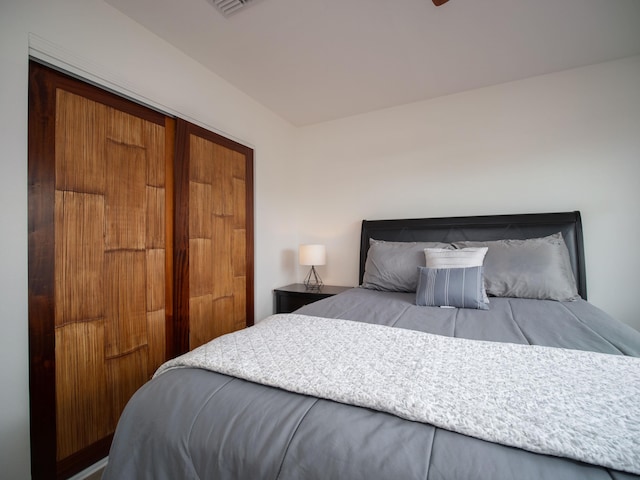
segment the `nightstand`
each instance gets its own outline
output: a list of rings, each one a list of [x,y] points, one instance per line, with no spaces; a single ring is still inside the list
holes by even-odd
[[[304,284],[292,284],[274,290],[275,298],[275,313],[289,313],[303,306],[321,299],[329,297],[353,288],[340,286],[323,285],[320,289],[308,290]]]

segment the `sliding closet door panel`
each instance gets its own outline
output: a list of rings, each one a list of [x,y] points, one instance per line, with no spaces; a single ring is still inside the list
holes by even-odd
[[[234,257],[246,258],[246,222],[244,208],[247,191],[245,182],[246,172],[246,156],[209,140],[193,134],[189,136],[190,148],[189,212],[194,218],[190,223],[190,248],[194,255],[190,259],[191,304],[200,306],[191,313],[189,346],[194,348],[216,337],[245,327],[247,323],[245,308],[235,309],[234,304],[245,305],[246,273],[244,266],[234,270]],[[235,201],[238,197],[243,199],[241,205],[236,206]]]
[[[149,324],[157,326],[154,335],[158,336],[157,322],[151,323],[148,318],[164,316],[164,191],[164,139],[161,126],[144,119],[58,88],[56,106],[56,137],[64,147],[56,150],[56,168],[61,174],[56,182],[56,212],[60,212],[56,221],[56,276],[62,277],[58,283],[56,328],[65,330],[56,336],[57,459],[61,460],[112,433],[122,410],[130,397],[149,377],[148,363],[157,364],[164,353],[164,339],[158,339],[149,346]]]
[[[30,91],[30,344],[31,356],[32,478],[65,478],[106,455],[117,421],[127,401],[166,358],[167,304],[167,266],[171,261],[165,238],[173,234],[166,221],[167,193],[167,153],[166,125],[174,121],[158,113],[39,65],[32,64]],[[43,241],[53,225],[53,243]],[[41,433],[48,440],[39,442]]]
[[[253,324],[253,149],[181,120],[172,118],[33,62],[30,66],[29,105],[29,327],[32,475],[33,479],[66,478],[106,456],[120,414],[133,393],[146,382],[164,361],[216,337]]]
[[[176,309],[179,319],[176,323],[181,332],[176,338],[176,353],[194,348],[212,339],[253,324],[253,151],[247,147],[178,119],[176,166],[176,220],[175,265],[182,270],[185,281],[175,283],[180,286],[176,292]]]

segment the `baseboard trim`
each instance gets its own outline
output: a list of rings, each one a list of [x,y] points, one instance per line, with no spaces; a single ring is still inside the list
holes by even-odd
[[[71,477],[67,480],[83,480],[107,466],[108,461],[108,457],[106,457]]]

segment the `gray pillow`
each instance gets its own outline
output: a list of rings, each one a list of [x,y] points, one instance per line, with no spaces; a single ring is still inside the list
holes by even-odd
[[[511,297],[570,301],[579,298],[568,250],[560,232],[546,237],[522,240],[503,240],[480,242],[472,241],[454,242],[455,248],[476,247],[489,247],[484,261],[484,275],[486,290],[489,295],[500,297]]]
[[[425,248],[425,254],[426,266],[432,268],[462,268],[479,266],[483,266],[484,261],[488,248],[486,247],[467,247],[453,250],[449,249],[429,248]],[[484,286],[482,288],[484,303],[490,303]]]
[[[450,244],[435,242],[392,242],[370,239],[370,244],[365,265],[362,287],[375,290],[406,292],[416,292],[418,276],[417,266],[425,266],[424,248],[453,248]]]
[[[463,268],[436,268],[418,267],[419,277],[416,295],[416,305],[423,306],[443,306],[487,310],[488,306],[483,299],[483,266]]]

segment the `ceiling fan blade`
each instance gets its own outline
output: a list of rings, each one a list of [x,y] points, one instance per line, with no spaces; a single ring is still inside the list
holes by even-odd
[[[440,6],[447,2],[449,0],[433,0],[434,5],[436,6]]]

